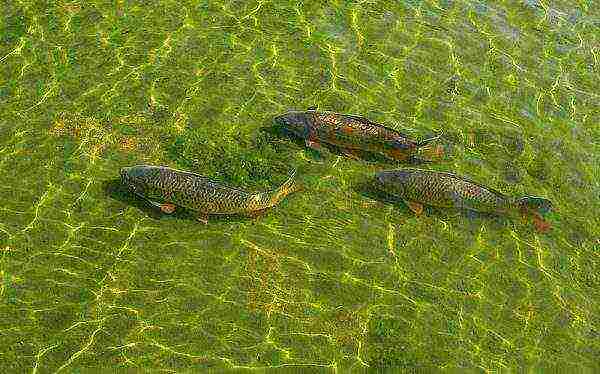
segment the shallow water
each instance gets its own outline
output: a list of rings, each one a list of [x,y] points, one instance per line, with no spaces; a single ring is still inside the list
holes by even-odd
[[[0,41],[0,197],[0,366],[3,372],[53,372],[87,367],[220,368],[302,366],[307,369],[403,366],[481,368],[570,366],[594,367],[600,354],[599,285],[600,218],[599,11],[593,2],[380,1],[376,2],[162,1],[158,4],[126,2],[64,2],[60,4],[25,1],[3,5]],[[456,172],[515,196],[530,194],[548,197],[557,209],[549,217],[554,228],[546,235],[537,234],[530,223],[430,208],[418,219],[400,202],[371,193],[368,180],[374,171],[404,166],[378,159],[350,160],[331,150],[320,155],[305,148],[302,143],[272,130],[274,115],[314,105],[323,110],[361,114],[420,139],[443,132],[444,160],[419,167]],[[277,187],[295,167],[305,191],[293,194],[259,220],[236,217],[216,218],[206,227],[186,211],[164,216],[124,190],[117,179],[120,167],[143,163],[167,165],[200,173],[241,188],[260,190]]]

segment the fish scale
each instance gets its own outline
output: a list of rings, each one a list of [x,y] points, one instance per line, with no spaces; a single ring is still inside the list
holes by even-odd
[[[458,208],[497,214],[510,214],[520,213],[524,216],[532,216],[536,227],[539,232],[547,231],[551,225],[543,219],[541,215],[548,212],[552,207],[552,203],[547,199],[541,197],[525,196],[517,199],[503,194],[491,188],[454,174],[422,169],[400,169],[398,170],[383,171],[376,174],[376,183],[379,188],[388,194],[399,197],[405,201],[410,208],[417,214],[421,214],[423,204],[444,208]]]
[[[225,214],[248,213],[259,211],[273,206],[277,204],[290,193],[296,189],[294,182],[295,171],[287,181],[274,191],[252,193],[232,187],[227,186],[198,174],[174,169],[162,166],[140,165],[121,169],[122,182],[133,192],[139,196],[162,208],[166,203],[190,209],[196,211],[201,215],[214,214]]]
[[[405,135],[395,130],[372,121],[364,117],[353,115],[328,112],[318,112],[312,108],[306,111],[293,111],[276,117],[275,121],[281,124],[288,130],[305,140],[308,147],[318,149],[320,143],[327,143],[342,148],[348,155],[355,151],[364,151],[381,154],[389,158],[397,160],[404,160],[415,153],[417,149],[438,138],[436,137],[419,142],[412,140]]]
[[[453,174],[421,169],[400,169],[402,170],[384,171],[377,174],[378,185],[385,191],[409,201],[440,207],[450,207],[463,208],[492,213],[504,213],[520,207],[519,200],[515,199],[483,185]]]

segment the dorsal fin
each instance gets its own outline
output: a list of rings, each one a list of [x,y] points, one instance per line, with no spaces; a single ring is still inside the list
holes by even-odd
[[[376,126],[382,128],[395,133],[405,138],[409,139],[411,138],[407,135],[395,129],[377,122],[375,122],[363,116],[350,114],[341,114],[342,116],[353,119],[358,121]]]
[[[341,114],[341,116],[342,116],[356,120],[361,122],[379,125],[379,124],[376,123],[363,116],[350,114]]]
[[[454,173],[448,172],[443,172],[427,170],[427,172],[435,174],[435,173],[443,175],[449,176],[458,180],[464,181],[487,190],[490,192],[497,194],[504,197],[507,197],[507,195],[491,187],[478,182],[469,176],[467,175],[458,175]]]

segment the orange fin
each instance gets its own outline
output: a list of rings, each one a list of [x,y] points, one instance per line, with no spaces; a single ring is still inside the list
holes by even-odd
[[[352,134],[354,130],[352,126],[347,125],[340,127],[341,132],[343,132],[345,134],[350,135]]]
[[[360,151],[353,149],[348,149],[344,148],[341,150],[344,155],[350,158],[355,160],[359,160],[360,158]]]
[[[259,209],[261,210],[256,210],[248,212],[247,215],[250,217],[255,219],[263,216],[266,215],[267,211],[267,209]]]
[[[437,159],[441,159],[444,154],[444,149],[442,145],[438,145],[432,148],[428,148],[422,152],[424,155],[430,158]]]
[[[174,204],[170,203],[164,203],[160,205],[160,208],[163,213],[169,214],[173,213],[176,209],[176,207]]]
[[[202,223],[206,225],[208,224],[208,220],[209,218],[208,214],[204,213],[199,213],[197,217],[197,220]]]
[[[536,214],[533,217],[533,221],[537,231],[541,233],[545,233],[549,231],[551,227],[551,224],[545,220],[540,216],[540,215]]]
[[[414,215],[420,216],[423,212],[423,205],[417,202],[411,201],[407,201],[406,203],[407,205],[410,209],[412,211],[416,214]]]
[[[305,142],[306,146],[312,149],[320,152],[321,150],[322,152],[322,147],[318,141],[319,140],[315,140],[307,139]]]
[[[407,152],[401,149],[391,149],[386,152],[386,155],[390,158],[396,160],[403,161],[407,160],[408,156]]]

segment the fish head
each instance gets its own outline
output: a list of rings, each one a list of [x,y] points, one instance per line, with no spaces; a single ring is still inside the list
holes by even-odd
[[[158,169],[154,166],[138,165],[137,166],[125,167],[120,170],[120,175],[122,183],[126,186],[133,192],[139,194],[144,194],[145,191],[152,177],[156,175]]]
[[[312,117],[311,113],[307,112],[297,111],[291,111],[284,114],[278,116],[274,118],[274,122],[279,125],[285,130],[292,133],[297,136],[304,138],[308,138],[308,130],[310,127],[312,121]]]

